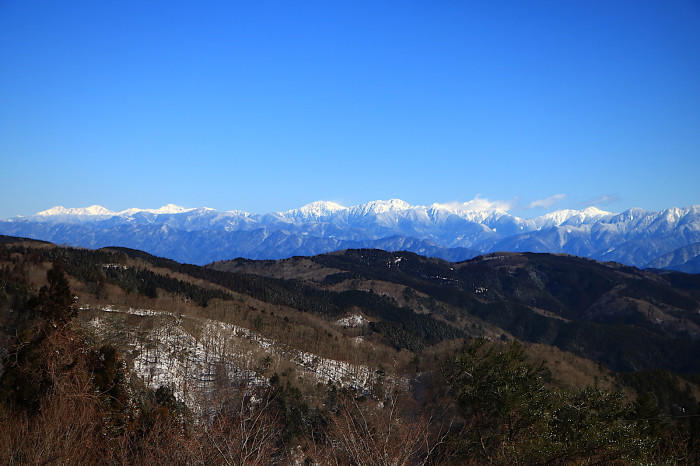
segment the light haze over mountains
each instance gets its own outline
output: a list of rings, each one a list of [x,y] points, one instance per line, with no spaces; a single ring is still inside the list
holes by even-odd
[[[399,199],[379,200],[348,207],[329,201],[317,201],[289,211],[258,214],[236,210],[220,211],[209,208],[185,208],[171,204],[155,209],[128,209],[116,212],[98,205],[82,208],[53,207],[29,217],[15,217],[0,222],[0,234],[21,236],[84,247],[126,246],[181,261],[199,264],[238,257],[257,259],[275,259],[299,255],[309,255],[349,248],[376,248],[388,250],[404,250],[455,261],[464,260],[483,253],[498,251],[525,251],[573,254],[604,261],[615,261],[639,267],[672,268],[696,273],[698,249],[696,243],[700,242],[700,206],[676,207],[654,212],[635,208],[616,214],[593,207],[580,210],[566,209],[531,218],[522,218],[509,213],[507,204],[477,198],[467,202],[425,205],[412,205]]]

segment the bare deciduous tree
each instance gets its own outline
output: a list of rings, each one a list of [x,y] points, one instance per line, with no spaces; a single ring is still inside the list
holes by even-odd
[[[243,389],[241,395],[229,402],[227,407],[215,417],[211,425],[206,427],[206,439],[218,454],[218,460],[228,465],[257,465],[270,464],[274,455],[278,454],[280,437],[282,430],[278,415],[273,408],[274,394],[269,390],[263,390]]]
[[[396,466],[411,464],[426,464],[435,460],[440,448],[444,445],[451,425],[437,425],[432,417],[421,416],[410,420],[399,415],[399,396],[394,392],[383,406],[374,405],[370,402],[366,402],[361,405],[354,398],[346,397],[339,405],[339,415],[333,418],[329,438],[332,443],[343,456],[336,459],[341,463],[349,462],[361,466],[379,465]]]

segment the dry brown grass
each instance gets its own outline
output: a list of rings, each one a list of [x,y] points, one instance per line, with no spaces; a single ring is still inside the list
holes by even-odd
[[[567,388],[576,389],[587,386],[597,386],[608,391],[614,391],[619,388],[611,371],[591,360],[585,359],[552,346],[542,344],[524,343],[525,352],[531,360],[536,362],[543,361],[545,365],[551,372],[554,380]],[[633,396],[632,390],[627,390],[627,396]]]

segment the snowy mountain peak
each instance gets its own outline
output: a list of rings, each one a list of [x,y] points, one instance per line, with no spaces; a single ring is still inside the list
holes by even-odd
[[[305,205],[297,209],[293,209],[289,211],[285,212],[285,214],[293,216],[310,217],[326,217],[343,210],[347,210],[347,208],[337,203],[330,201],[316,201]]]
[[[189,212],[197,209],[192,208],[186,208],[172,204],[167,204],[157,209],[147,209],[133,208],[127,209],[118,213],[118,215],[123,216],[130,216],[134,215],[138,213],[165,214],[176,214]]]
[[[389,250],[408,250],[422,254],[431,254],[452,260],[463,260],[478,252],[506,251],[562,252],[603,260],[643,266],[662,255],[689,244],[700,243],[700,206],[650,211],[631,209],[615,214],[593,207],[555,211],[535,218],[520,218],[508,213],[510,203],[477,198],[471,201],[425,205],[412,205],[399,199],[377,200],[347,208],[335,202],[319,201],[285,212],[259,214],[236,211],[222,212],[205,208],[189,209],[171,204],[155,209],[130,209],[116,213],[98,205],[80,208],[53,207],[30,217],[0,220],[0,234],[25,237],[94,248],[117,244],[188,262],[201,263],[238,256],[264,259],[316,254],[344,248],[377,247]],[[192,247],[205,243],[206,247]]]
[[[363,215],[372,214],[376,215],[392,211],[404,211],[413,208],[413,206],[403,200],[397,199],[391,199],[387,200],[377,200],[355,206],[351,209],[356,213]]]
[[[497,217],[508,214],[509,205],[507,203],[498,201],[494,202],[481,198],[476,198],[467,202],[433,203],[429,209],[429,213],[436,218],[444,217],[448,215],[455,215],[469,221],[476,222],[482,222],[488,218],[495,215]]]
[[[224,211],[223,213],[231,216],[240,217],[250,217],[254,215],[252,213],[243,210],[237,209],[232,210]]]
[[[180,207],[174,204],[168,204],[156,209],[150,209],[130,208],[119,212],[115,212],[99,205],[94,205],[82,208],[66,208],[63,206],[58,206],[36,213],[35,216],[40,217],[70,216],[87,217],[108,217],[115,216],[128,217],[138,213],[167,214],[178,214],[192,211],[198,209]],[[206,210],[213,210],[206,208],[202,208]]]
[[[591,206],[582,210],[568,209],[564,209],[551,212],[536,218],[535,221],[540,227],[559,226],[565,223],[569,223],[584,224],[601,218],[602,217],[614,215],[611,212],[605,211],[593,206]]]
[[[490,213],[495,212],[507,212],[509,206],[503,202],[493,202],[486,199],[476,198],[466,202],[436,203],[431,204],[431,208],[435,210],[442,210],[457,214],[471,213],[476,212],[486,212]]]
[[[678,220],[691,209],[682,209],[675,207],[672,208],[669,208],[663,211],[662,210],[662,215],[665,220],[669,222],[674,222]]]
[[[43,217],[67,215],[86,216],[107,216],[116,215],[116,213],[111,211],[100,205],[94,205],[84,208],[66,208],[62,206],[57,206],[37,213],[34,215]]]
[[[172,204],[167,204],[159,208],[152,210],[151,213],[162,214],[174,214],[187,212],[197,210],[193,208],[186,208]]]
[[[589,216],[600,216],[609,215],[613,214],[611,212],[600,209],[594,206],[590,206],[586,208],[585,207],[582,212]]]
[[[63,206],[55,206],[51,208],[43,211],[38,212],[34,215],[39,216],[47,216],[64,215],[68,215],[68,213],[69,209],[67,209]]]

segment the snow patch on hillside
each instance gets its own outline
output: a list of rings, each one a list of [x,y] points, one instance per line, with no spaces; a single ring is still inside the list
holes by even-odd
[[[90,309],[105,312],[144,317],[164,317],[148,327],[147,331],[129,330],[125,336],[136,374],[151,388],[156,389],[163,385],[170,387],[177,399],[183,401],[191,408],[197,410],[208,409],[216,403],[217,388],[245,385],[250,386],[264,386],[269,382],[261,373],[265,365],[286,360],[295,364],[301,376],[324,384],[330,382],[369,396],[379,380],[406,386],[408,381],[380,374],[366,366],[321,357],[315,354],[294,349],[239,326],[209,319],[199,320],[199,332],[189,333],[182,324],[185,317],[171,313],[148,309],[122,309],[115,306],[104,306],[97,308],[83,305],[82,310]],[[89,322],[97,333],[109,333],[110,321],[98,315]]]
[[[347,316],[339,319],[334,322],[341,327],[348,328],[356,328],[364,325],[369,322],[365,317],[360,314],[352,314],[354,315]]]

